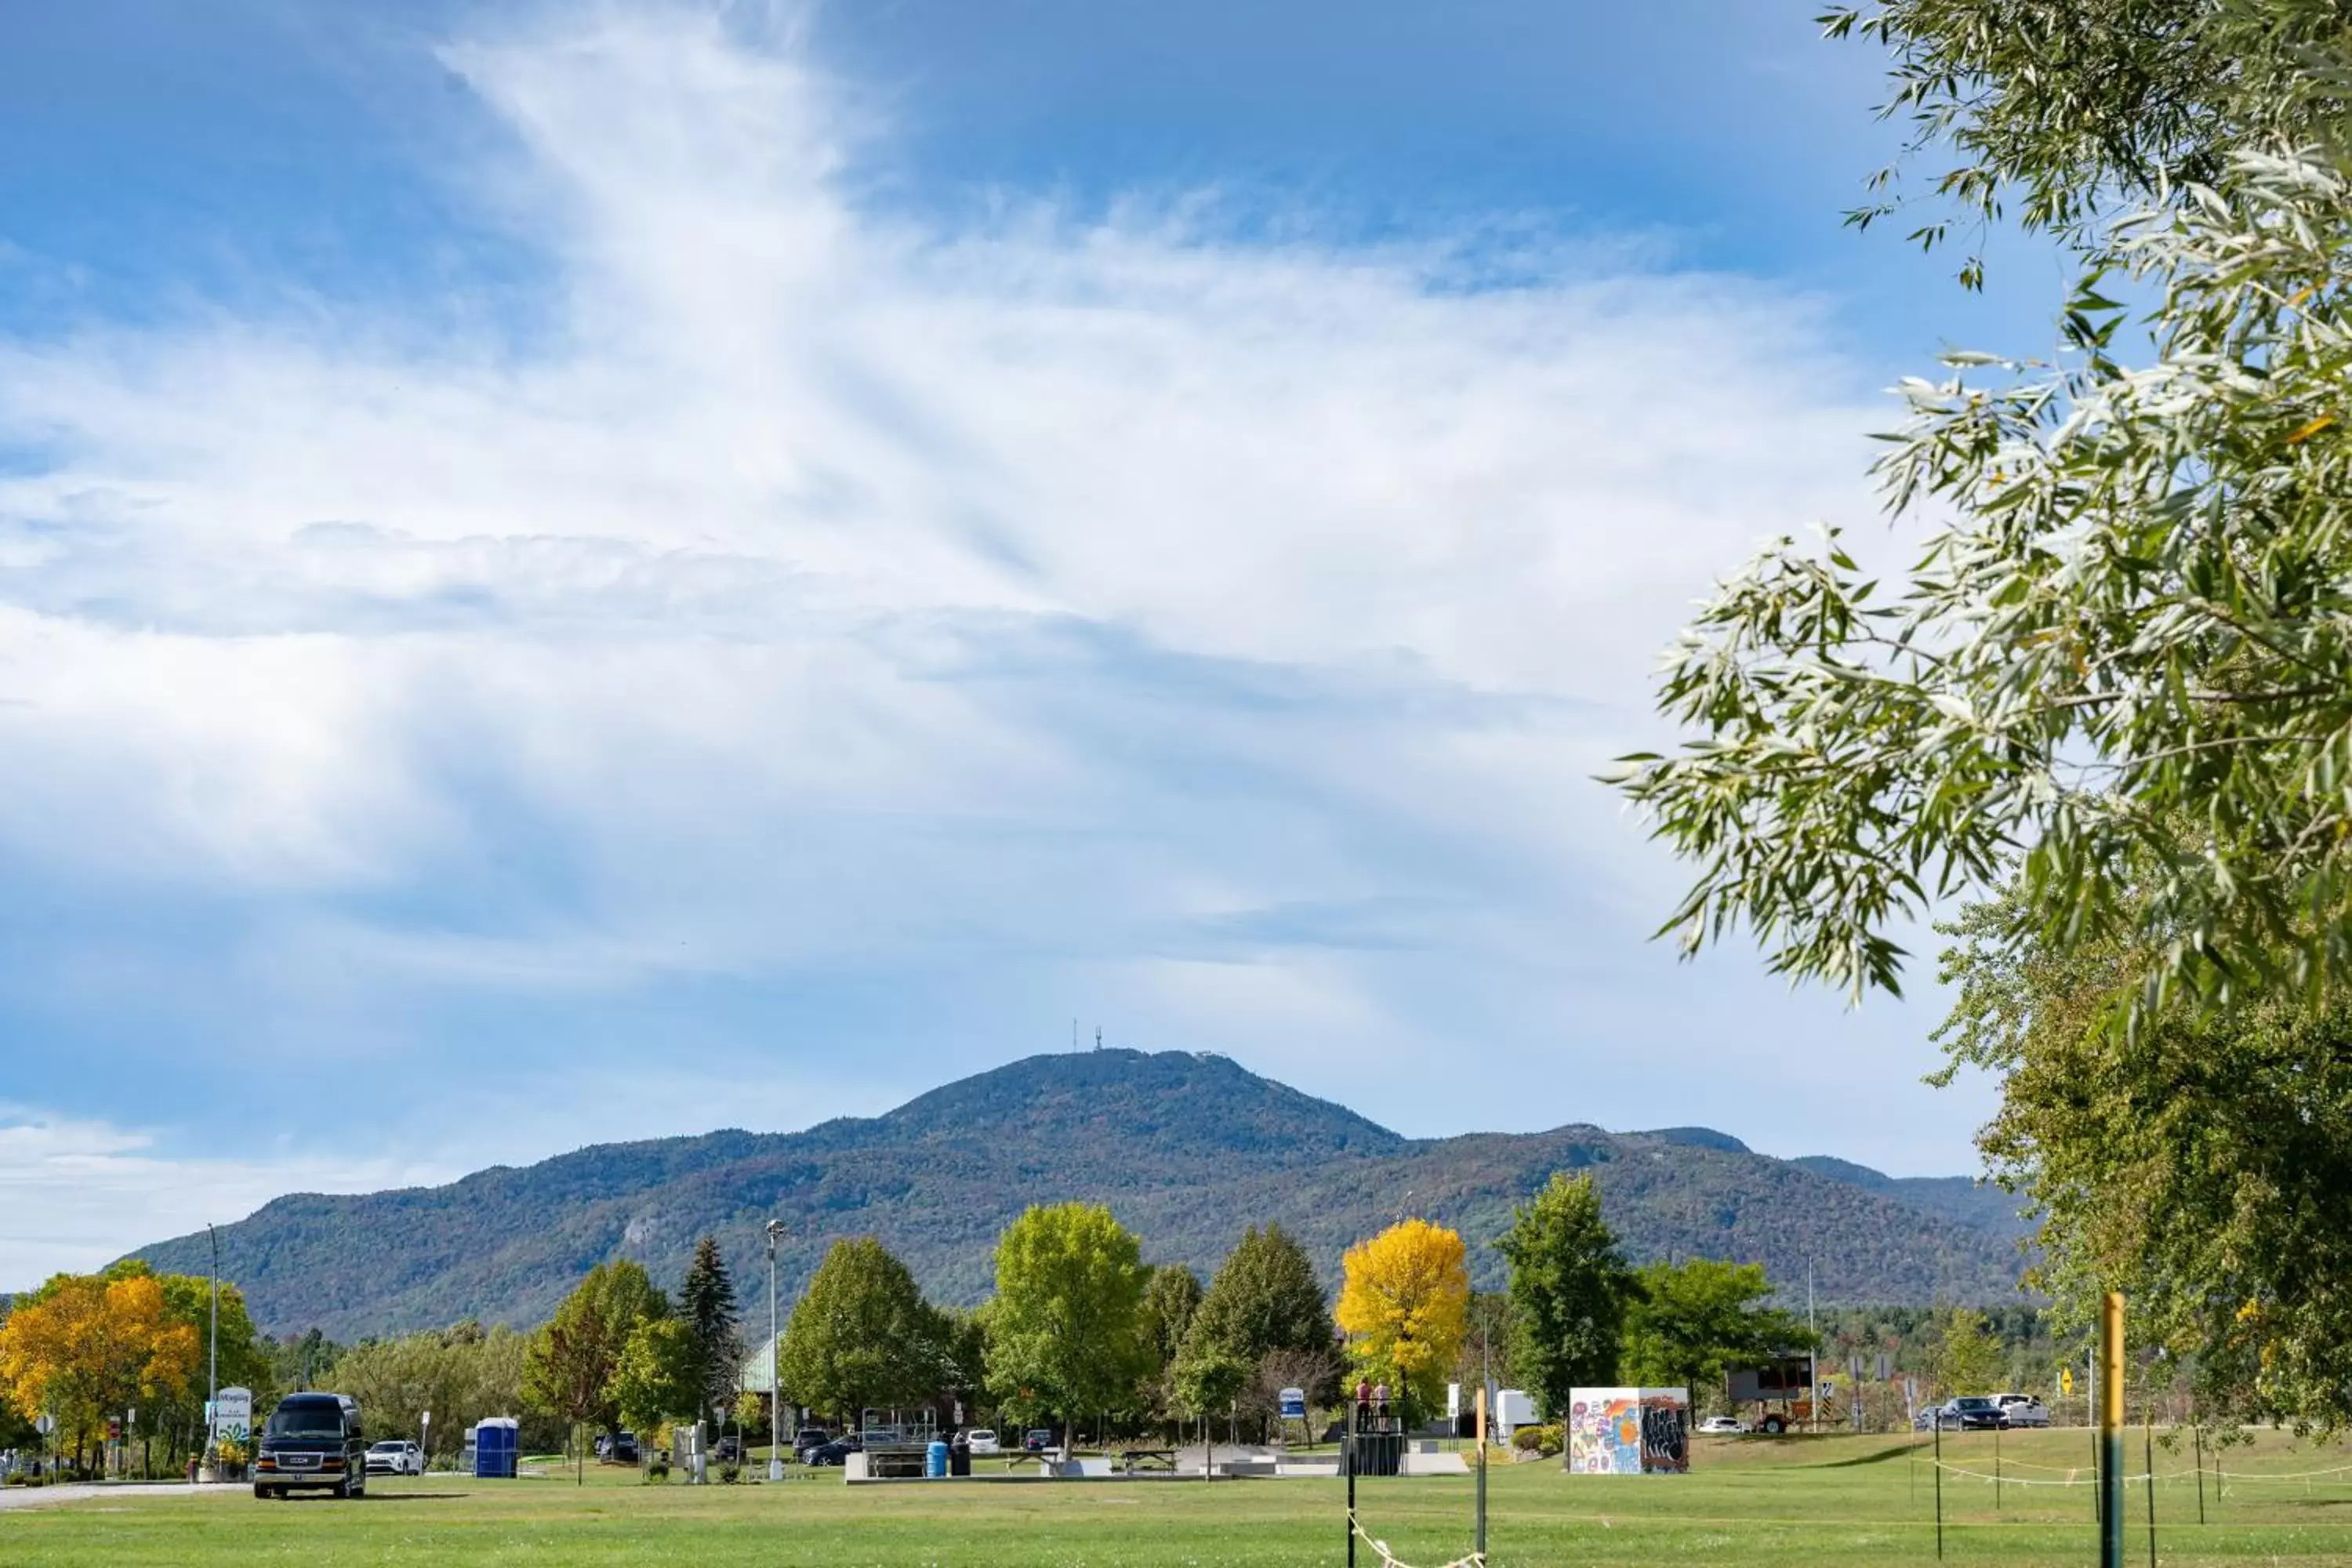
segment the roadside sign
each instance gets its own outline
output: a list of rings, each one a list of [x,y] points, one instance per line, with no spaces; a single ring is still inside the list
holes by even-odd
[[[1305,1419],[1307,1415],[1303,1389],[1296,1387],[1285,1387],[1278,1392],[1279,1416],[1284,1419]]]
[[[41,1436],[46,1436],[54,1431],[57,1424],[53,1415],[45,1413],[37,1417],[35,1424],[36,1429]]]
[[[2071,1396],[2074,1391],[2074,1379],[2070,1366],[2061,1366],[2059,1373],[2060,1387],[2063,1395]]]
[[[1905,1376],[1904,1386],[1906,1403],[1916,1406],[1918,1397],[1918,1385],[1916,1376]]]
[[[1877,1354],[1875,1366],[1876,1381],[1885,1382],[1890,1378],[1892,1372],[1891,1358],[1887,1352],[1882,1351]]]
[[[252,1411],[252,1392],[245,1387],[231,1387],[218,1390],[212,1412],[213,1433],[215,1441],[246,1442],[250,1436]]]

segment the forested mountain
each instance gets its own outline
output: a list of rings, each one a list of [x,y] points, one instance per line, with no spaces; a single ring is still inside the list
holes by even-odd
[[[1277,1220],[1299,1236],[1330,1279],[1345,1247],[1411,1210],[1463,1230],[1481,1284],[1499,1283],[1503,1261],[1489,1247],[1517,1204],[1559,1169],[1591,1169],[1634,1259],[1704,1255],[1763,1261],[1782,1288],[1801,1293],[1808,1260],[1822,1301],[2012,1300],[2021,1260],[2011,1201],[1965,1182],[1898,1181],[1842,1162],[1775,1160],[1705,1128],[1621,1134],[1576,1124],[1540,1133],[1408,1140],[1336,1105],[1254,1075],[1223,1057],[1108,1049],[1034,1057],[940,1088],[877,1119],[839,1119],[794,1134],[719,1133],[586,1149],[524,1168],[492,1167],[448,1185],[350,1196],[286,1195],[219,1233],[224,1273],[243,1286],[257,1323],[277,1332],[318,1325],[341,1339],[467,1318],[536,1323],[594,1262],[627,1255],[675,1282],[698,1234],[714,1230],[751,1286],[769,1215],[790,1226],[782,1280],[796,1288],[835,1237],[872,1233],[906,1259],[934,1298],[971,1302],[987,1292],[996,1235],[1028,1204],[1078,1198],[1103,1202],[1143,1238],[1147,1258],[1211,1270],[1247,1225]],[[184,1237],[142,1250],[161,1269],[200,1270],[202,1237]]]

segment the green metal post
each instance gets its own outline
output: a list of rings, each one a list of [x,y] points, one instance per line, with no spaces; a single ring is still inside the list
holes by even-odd
[[[1357,1557],[1356,1485],[1358,1432],[1356,1410],[1351,1406],[1347,1427],[1343,1436],[1343,1468],[1346,1474],[1348,1526],[1347,1562],[1349,1568],[1355,1568]]]

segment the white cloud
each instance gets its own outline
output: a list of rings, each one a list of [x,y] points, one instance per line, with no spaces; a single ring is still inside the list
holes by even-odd
[[[326,1163],[305,1158],[192,1158],[162,1152],[152,1133],[0,1104],[0,1285],[29,1287],[56,1270],[92,1270],[141,1245],[194,1232],[206,1223],[239,1218],[286,1191],[359,1192],[448,1180],[461,1172],[446,1164],[376,1160]]]
[[[234,957],[255,1011],[296,999],[313,1027],[384,1028],[386,996],[623,993],[663,976],[787,983],[795,974],[987,965],[1051,1017],[1069,989],[1120,996],[1213,1049],[1274,1037],[1273,1014],[1329,1038],[1335,1093],[1348,1044],[1386,1061],[1448,1042],[1449,990],[1520,986],[1531,1037],[1490,1038],[1485,1089],[1556,1034],[1543,957],[1592,943],[1596,910],[1628,922],[1663,905],[1667,878],[1587,775],[1647,733],[1643,678],[1690,598],[1765,532],[1862,512],[1863,413],[1814,333],[1816,305],[1734,279],[1594,270],[1573,251],[1519,288],[1475,289],[1475,255],[1242,238],[1215,202],[1092,219],[1036,206],[950,231],[877,217],[856,198],[875,128],[794,49],[745,42],[705,11],[656,5],[445,52],[518,140],[490,192],[544,243],[556,330],[530,351],[345,312],[100,331],[51,346],[0,343],[0,430],[36,438],[57,460],[0,490],[0,856],[116,900],[190,893],[263,910]],[[1455,964],[1394,982],[1376,951],[1268,942],[1206,962],[1169,932],[1286,908],[1416,901],[1415,938]],[[937,998],[939,1046],[906,1058],[910,1088],[941,1075],[975,994]]]

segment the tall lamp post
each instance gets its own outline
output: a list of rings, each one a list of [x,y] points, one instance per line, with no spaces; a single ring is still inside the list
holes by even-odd
[[[214,1226],[207,1221],[206,1227],[211,1251],[208,1371],[208,1395],[206,1406],[207,1448],[211,1448],[216,1440],[218,1430],[216,1409],[218,1393],[217,1373],[218,1264],[217,1236]]]
[[[781,1425],[782,1395],[777,1306],[777,1249],[785,1228],[781,1220],[772,1218],[765,1226],[769,1271],[771,1321],[770,1342],[772,1437],[769,1478],[770,1481],[781,1481],[784,1476],[781,1456]]]

